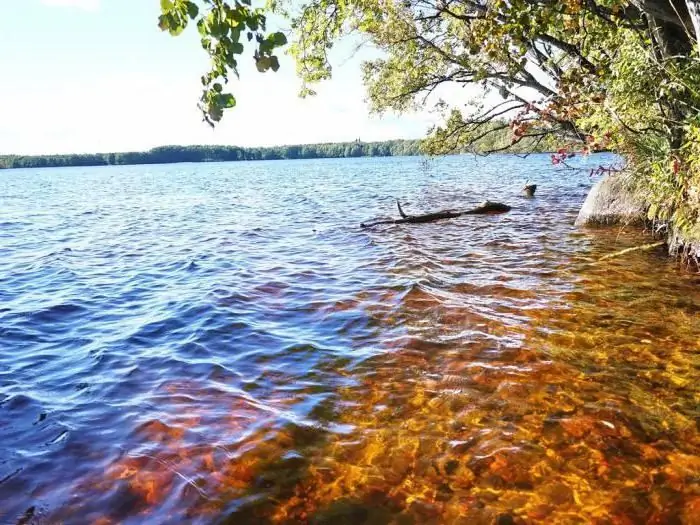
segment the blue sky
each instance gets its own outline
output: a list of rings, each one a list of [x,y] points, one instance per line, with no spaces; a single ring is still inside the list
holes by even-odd
[[[304,100],[298,98],[299,83],[290,58],[282,57],[282,69],[276,73],[257,74],[250,59],[244,62],[240,81],[231,86],[239,106],[226,114],[224,122],[213,131],[203,122],[196,106],[199,95],[199,79],[209,60],[199,46],[194,26],[176,39],[158,30],[159,0],[6,0],[0,22],[0,66],[3,80],[0,84],[0,153],[55,153],[141,150],[164,144],[232,144],[246,146],[354,140],[376,140],[421,137],[436,118],[428,113],[380,117],[368,115],[359,69],[362,53],[353,56],[351,44],[340,46],[334,55],[334,79],[320,86],[316,97]]]

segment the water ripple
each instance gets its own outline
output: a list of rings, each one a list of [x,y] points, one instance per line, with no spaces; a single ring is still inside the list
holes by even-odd
[[[602,255],[643,241],[638,233],[576,231],[571,224],[591,182],[586,176],[554,171],[546,156],[489,158],[453,157],[436,161],[427,172],[417,159],[365,159],[12,171],[0,180],[0,523],[397,523],[678,522],[696,517],[699,441],[697,423],[700,281],[654,252],[590,265]],[[485,199],[508,202],[514,210],[501,216],[464,217],[435,224],[359,229],[360,221],[393,214],[397,197],[409,213],[447,208],[467,208]],[[517,195],[526,177],[540,185],[540,195],[531,201]]]

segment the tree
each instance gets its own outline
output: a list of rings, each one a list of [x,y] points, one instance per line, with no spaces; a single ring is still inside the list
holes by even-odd
[[[521,111],[514,134],[517,140],[559,132],[580,140],[586,137],[577,124],[583,102],[588,104],[595,95],[598,102],[611,79],[609,74],[620,40],[634,34],[650,42],[641,44],[660,57],[663,49],[687,56],[691,47],[689,35],[680,33],[684,20],[672,17],[666,2],[641,2],[661,18],[652,18],[634,4],[626,1],[569,0],[565,2],[546,0],[429,0],[336,2],[323,0],[306,4],[296,16],[297,39],[291,51],[303,66],[299,68],[307,85],[329,77],[331,72],[327,51],[334,41],[346,34],[358,31],[369,37],[372,44],[385,52],[386,57],[366,64],[364,72],[373,108],[379,112],[389,109],[404,111],[424,105],[440,86],[448,84],[480,84],[499,93],[504,103],[475,112],[466,121],[460,111],[448,113],[446,133],[438,137],[452,147],[463,143],[463,136],[500,117]],[[670,111],[676,101],[666,96],[665,104]]]

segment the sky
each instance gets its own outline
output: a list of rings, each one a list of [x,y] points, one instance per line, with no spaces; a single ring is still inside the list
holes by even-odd
[[[280,71],[261,74],[255,70],[252,58],[244,60],[240,80],[230,85],[239,105],[226,113],[223,121],[214,131],[203,122],[197,104],[200,93],[199,77],[206,71],[208,58],[200,47],[194,25],[179,37],[172,37],[157,28],[160,0],[4,0],[0,28],[0,154],[33,154],[138,151],[166,144],[216,144],[255,146],[360,140],[366,141],[421,137],[438,118],[427,111],[406,115],[369,115],[359,68],[365,52],[353,53],[354,44],[340,45],[333,55],[334,78],[317,87],[318,96],[307,99],[298,98],[300,84],[290,57],[282,56]]]

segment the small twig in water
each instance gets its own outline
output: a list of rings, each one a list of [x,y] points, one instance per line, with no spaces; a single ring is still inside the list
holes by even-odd
[[[665,244],[664,240],[657,242],[629,248],[610,254],[604,256],[599,259],[598,262],[617,257],[624,255],[631,252],[642,250],[648,250],[656,248],[661,246]]]

